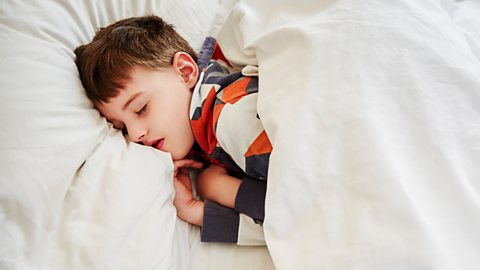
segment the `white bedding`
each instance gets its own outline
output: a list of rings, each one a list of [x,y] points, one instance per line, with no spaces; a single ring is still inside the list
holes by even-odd
[[[84,95],[73,60],[73,48],[89,41],[97,28],[120,18],[152,12],[165,17],[198,49],[204,36],[217,33],[234,1],[189,1],[159,0],[129,1],[25,1],[3,0],[0,4],[0,241],[0,269],[273,269],[320,269],[478,269],[480,265],[480,201],[479,196],[480,126],[480,6],[477,0],[458,1],[442,0],[330,0],[302,2],[291,0],[245,0],[235,7],[218,37],[226,56],[239,64],[258,64],[260,77],[259,114],[273,145],[266,206],[265,235],[269,248],[200,244],[197,230],[176,219],[172,205],[171,164],[169,155],[153,149],[129,143],[99,116]]]
[[[267,1],[246,0],[236,7],[219,37],[226,56],[242,64],[258,64],[260,80],[258,110],[274,149],[271,156],[264,228],[266,239],[275,267],[281,269],[480,269],[480,67],[480,4],[477,0],[465,1],[404,0],[392,1],[366,0],[312,1],[304,6],[293,0]]]

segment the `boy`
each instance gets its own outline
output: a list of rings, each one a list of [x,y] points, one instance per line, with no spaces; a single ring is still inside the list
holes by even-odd
[[[201,238],[203,242],[223,242],[245,244],[263,244],[262,239],[245,242],[252,225],[258,229],[264,218],[264,207],[269,156],[272,148],[256,111],[258,77],[248,77],[239,72],[231,72],[232,68],[221,52],[213,38],[207,38],[198,56],[185,40],[176,33],[172,26],[155,16],[145,16],[122,20],[99,30],[90,44],[79,46],[75,51],[80,77],[89,98],[104,117],[113,124],[115,128],[123,130],[131,141],[171,153],[175,168],[174,177],[175,196],[174,203],[179,217],[188,222],[202,227]],[[186,167],[201,168],[201,163],[185,159],[192,149],[200,152],[212,164],[197,176],[197,190],[205,201],[196,200],[192,195],[190,179]],[[243,214],[251,218],[245,219]]]

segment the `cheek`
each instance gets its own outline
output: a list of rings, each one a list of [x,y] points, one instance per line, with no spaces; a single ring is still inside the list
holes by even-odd
[[[165,128],[170,129],[174,129],[178,132],[185,132],[185,129],[190,130],[190,103],[191,95],[189,89],[178,89],[178,87],[176,92],[174,88],[171,92],[165,93],[151,101],[151,109],[149,117],[149,123]]]
[[[190,96],[186,94],[188,93],[183,92],[179,92],[176,96],[171,98],[169,103],[164,105],[169,108],[170,114],[173,117],[177,119],[177,121],[181,119],[183,122],[186,117],[189,121],[190,109]],[[182,91],[186,91],[183,88]]]

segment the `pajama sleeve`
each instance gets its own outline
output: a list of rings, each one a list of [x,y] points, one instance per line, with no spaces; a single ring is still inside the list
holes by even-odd
[[[258,180],[246,177],[242,181],[239,188],[235,202],[235,209],[228,208],[209,200],[205,200],[203,224],[201,232],[201,242],[236,243],[239,245],[265,245],[262,225],[264,218],[264,206],[266,190],[266,182],[262,180]]]
[[[203,223],[201,231],[201,241],[204,242],[235,243],[237,243],[238,238],[239,218],[239,213],[232,209],[218,204],[214,202],[209,200],[205,200]]]
[[[240,213],[245,214],[257,221],[259,223],[263,223],[265,212],[266,183],[266,181],[262,180],[257,180],[249,177],[245,177],[242,181],[239,188],[235,201],[235,210]]]

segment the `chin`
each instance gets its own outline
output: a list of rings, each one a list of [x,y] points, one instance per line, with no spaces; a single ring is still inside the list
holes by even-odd
[[[173,153],[172,151],[171,155],[173,160],[178,160],[183,159],[187,156],[190,151],[183,151],[181,152],[180,151]]]
[[[193,146],[193,142],[190,142],[192,143],[188,143],[183,149],[177,149],[177,151],[174,151],[170,152],[173,160],[177,160],[184,159],[190,152]]]

